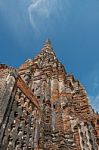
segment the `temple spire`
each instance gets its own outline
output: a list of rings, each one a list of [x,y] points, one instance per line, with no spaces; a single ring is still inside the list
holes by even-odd
[[[47,44],[51,45],[51,42],[49,38],[45,41],[45,46]]]
[[[48,46],[49,50],[53,50],[52,49],[51,41],[48,39],[47,39],[44,44],[44,48],[47,48]]]
[[[47,39],[44,43],[44,45],[42,49],[43,52],[47,52],[52,53],[54,54],[52,46],[50,39]]]

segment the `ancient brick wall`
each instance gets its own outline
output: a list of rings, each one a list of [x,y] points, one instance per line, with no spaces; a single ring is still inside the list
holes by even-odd
[[[27,60],[24,64],[22,64],[18,70],[18,73],[24,81],[33,94],[37,100],[40,107],[40,114],[38,109],[27,96],[29,89],[24,94],[24,89],[22,92],[18,87],[14,88],[16,84],[12,84],[14,85],[9,98],[9,106],[12,107],[7,107],[8,119],[6,115],[5,118],[7,118],[1,142],[2,148],[10,150],[70,150],[99,150],[99,115],[93,112],[92,108],[89,106],[88,99],[87,95],[85,90],[78,80],[75,80],[72,74],[67,74],[65,69],[63,65],[59,61],[56,56],[51,45],[50,41],[47,41],[41,51],[33,60],[31,59]],[[2,103],[2,97],[0,101]],[[1,111],[0,113],[1,117],[2,115]],[[3,85],[6,84],[2,82]],[[14,79],[16,83],[16,79]]]

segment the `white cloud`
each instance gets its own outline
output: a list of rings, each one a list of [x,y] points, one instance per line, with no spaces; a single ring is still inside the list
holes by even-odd
[[[39,31],[43,30],[43,31],[47,29],[45,28],[52,26],[51,24],[56,21],[59,16],[60,20],[61,22],[61,19],[63,16],[62,12],[64,8],[68,11],[69,4],[68,2],[70,1],[66,0],[65,1],[65,2],[61,0],[32,0],[31,3],[28,8],[30,22],[34,30],[35,28],[36,32],[37,30]],[[66,16],[66,14],[63,15],[65,16],[64,19]]]
[[[55,30],[57,25],[61,24],[61,20],[63,25],[63,23],[66,18],[67,13],[68,15],[69,7],[69,0],[63,0],[65,1],[59,0],[20,0],[22,1],[18,0],[14,2],[15,1],[11,0],[6,2],[6,0],[0,0],[0,11],[6,20],[8,24],[9,28],[10,26],[12,31],[13,28],[14,32],[16,31],[16,35],[18,33],[17,31],[17,27],[19,31],[20,27],[18,28],[18,26],[23,26],[22,27],[21,31],[22,30],[24,29],[24,33],[25,32],[28,25],[28,21],[29,21],[31,25],[34,32],[34,33],[38,33],[43,34],[49,32],[47,31],[53,29]],[[65,13],[64,11],[65,9]],[[13,21],[14,19],[14,23]],[[24,28],[23,27],[24,24]],[[26,29],[25,27],[26,25]]]

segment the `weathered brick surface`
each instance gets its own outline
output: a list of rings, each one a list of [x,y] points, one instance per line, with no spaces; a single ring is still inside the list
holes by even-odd
[[[1,132],[3,127],[4,130],[1,141],[1,150],[62,150],[99,150],[99,115],[95,113],[89,105],[87,95],[85,90],[78,80],[75,80],[72,74],[67,74],[64,67],[58,60],[51,46],[50,41],[47,41],[41,51],[33,60],[31,59],[27,60],[24,64],[20,66],[18,72],[21,77],[25,82],[25,85],[21,82],[18,83],[18,79],[16,78],[14,79],[16,84],[15,83],[16,88],[10,92],[12,96],[8,97],[9,101],[9,105],[3,105],[3,107],[6,111],[5,115],[0,111],[0,116],[5,117],[4,122],[6,124],[2,124],[0,132]],[[5,74],[9,70],[5,65],[4,69],[1,65],[0,72],[0,94],[1,96],[0,103],[3,103],[3,93],[8,90],[8,86],[6,86],[6,81],[8,84],[8,78],[5,77],[9,74]],[[40,105],[40,112],[38,108],[37,105]],[[9,83],[9,90],[12,86]],[[21,90],[18,88],[21,87]],[[5,99],[7,100],[7,96]]]

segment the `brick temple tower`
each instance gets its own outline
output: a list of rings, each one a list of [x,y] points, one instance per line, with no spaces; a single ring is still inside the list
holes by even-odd
[[[0,150],[99,150],[99,115],[95,113],[91,107],[88,102],[88,98],[85,90],[78,80],[75,80],[72,74],[67,74],[65,69],[61,62],[60,63],[55,54],[51,45],[51,41],[47,40],[44,45],[39,54],[33,59],[28,59],[25,63],[21,65],[19,69],[15,69],[7,66],[3,64],[0,65]]]

